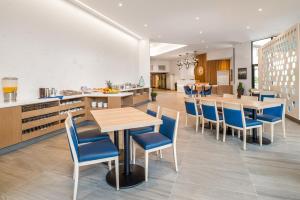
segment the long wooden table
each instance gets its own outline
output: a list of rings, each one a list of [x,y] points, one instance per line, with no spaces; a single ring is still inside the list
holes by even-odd
[[[218,96],[216,96],[212,95],[214,96],[200,97],[196,97],[197,100],[203,100],[214,101],[216,102],[218,107],[221,107],[224,102],[226,102],[242,104],[244,108],[252,109],[252,119],[256,120],[257,118],[257,110],[260,110],[273,107],[280,106],[280,104],[275,102],[266,102],[258,101],[244,100],[238,99],[226,98]],[[259,144],[259,140],[257,136],[257,132],[254,128],[252,137],[247,137],[247,143],[254,143]],[[271,143],[269,139],[263,137],[263,144],[265,144],[266,145]]]
[[[118,149],[119,146],[118,141],[118,137],[119,131],[124,130],[124,166],[122,169],[120,166],[120,178],[119,180],[120,184],[120,188],[125,188],[132,187],[144,181],[145,179],[144,168],[138,165],[130,164],[130,140],[129,129],[145,127],[150,126],[156,126],[162,124],[162,120],[151,116],[137,109],[130,107],[125,108],[105,109],[101,110],[97,110],[91,111],[93,117],[99,126],[102,132],[114,132],[114,142]],[[115,187],[115,170],[113,169],[107,173],[106,180],[110,185]]]

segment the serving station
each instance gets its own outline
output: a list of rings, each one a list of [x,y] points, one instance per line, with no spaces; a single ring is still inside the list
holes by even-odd
[[[50,134],[61,129],[64,129],[64,122],[67,116],[67,112],[71,111],[75,121],[77,124],[86,121],[90,121],[94,119],[90,113],[91,110],[95,110],[113,108],[120,108],[124,107],[135,106],[149,101],[149,96],[150,88],[132,88],[130,89],[122,90],[116,94],[105,94],[100,92],[87,94],[67,96],[56,98],[36,99],[28,101],[20,101],[9,103],[0,103],[0,137],[2,138],[0,141],[0,149],[26,141],[46,134]]]

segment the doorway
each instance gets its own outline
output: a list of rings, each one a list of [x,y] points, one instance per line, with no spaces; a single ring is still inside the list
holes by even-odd
[[[165,73],[151,73],[151,86],[152,88],[163,89],[167,89],[166,84],[167,74]]]

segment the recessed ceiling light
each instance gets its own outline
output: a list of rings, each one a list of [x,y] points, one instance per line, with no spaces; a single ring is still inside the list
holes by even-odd
[[[202,31],[198,32],[201,34],[204,32]]]
[[[118,4],[119,7],[122,7],[123,5],[122,1],[121,3],[120,1]]]
[[[261,12],[264,10],[262,8],[258,8],[258,11]]]
[[[200,17],[195,17],[196,20],[200,20]]]
[[[148,24],[144,24],[144,27],[147,28],[148,26]]]
[[[246,26],[246,29],[249,30],[251,28],[248,24],[248,26]]]

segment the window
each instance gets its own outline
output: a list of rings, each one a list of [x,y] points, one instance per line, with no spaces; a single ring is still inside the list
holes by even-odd
[[[258,89],[259,88],[258,75],[259,77],[258,68],[258,62],[259,54],[258,56],[259,48],[261,47],[267,43],[272,40],[272,37],[264,39],[255,41],[252,42],[252,88],[254,88]]]

